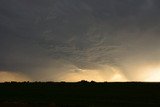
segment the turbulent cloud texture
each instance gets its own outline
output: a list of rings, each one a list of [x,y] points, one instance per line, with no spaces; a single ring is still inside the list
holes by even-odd
[[[84,0],[14,0],[10,1],[2,0],[0,2],[0,71],[11,71],[15,73],[19,71],[28,75],[33,81],[36,80],[44,81],[48,80],[61,81],[61,80],[74,81],[79,80],[80,78],[89,80],[104,81],[111,81],[116,75],[120,75],[118,78],[124,78],[119,81],[132,80],[143,80],[141,77],[138,79],[136,75],[140,75],[142,71],[139,71],[140,68],[150,64],[154,66],[160,63],[160,51],[159,47],[160,43],[159,29],[160,25],[160,0]],[[113,68],[119,73],[117,74]],[[117,79],[112,80],[116,81]]]

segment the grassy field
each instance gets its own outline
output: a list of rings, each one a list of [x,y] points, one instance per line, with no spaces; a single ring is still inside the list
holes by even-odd
[[[116,83],[106,83],[108,82],[102,83],[101,83],[81,81],[81,82],[74,83],[56,82],[35,82],[31,83],[29,82],[25,82],[21,83],[13,82],[0,83],[0,107],[143,107],[141,106],[148,107],[158,106],[160,107],[160,83],[142,83],[136,82]]]

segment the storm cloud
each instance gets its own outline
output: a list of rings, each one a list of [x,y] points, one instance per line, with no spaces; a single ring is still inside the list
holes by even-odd
[[[10,1],[2,0],[0,2],[0,71],[7,71],[15,73],[23,73],[33,80],[48,81],[52,80],[57,81],[65,80],[70,81],[76,81],[76,79],[69,79],[72,78],[87,79],[91,80],[112,81],[113,77],[118,74],[122,80],[142,80],[140,76],[138,79],[135,75],[139,75],[141,72],[137,67],[141,68],[141,66],[147,65],[151,65],[155,66],[160,64],[160,51],[159,47],[160,43],[160,29],[159,31],[160,23],[160,4],[159,0],[85,0],[14,0]],[[97,79],[96,75],[102,79]],[[84,78],[85,75],[91,75]]]

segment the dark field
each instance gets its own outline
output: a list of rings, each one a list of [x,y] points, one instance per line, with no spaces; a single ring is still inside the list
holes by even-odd
[[[19,83],[13,82],[9,83],[0,83],[0,107],[143,107],[154,107],[152,106],[160,107],[160,83],[139,83],[135,82],[121,83],[106,83],[108,82],[102,83],[88,82],[82,81],[84,82],[71,83],[67,83],[63,82],[59,83],[55,82],[49,82],[45,83],[37,82],[31,83],[27,82]]]

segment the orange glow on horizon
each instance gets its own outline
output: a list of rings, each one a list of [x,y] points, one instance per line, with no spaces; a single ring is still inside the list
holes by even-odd
[[[74,82],[84,80],[91,81],[102,82],[106,81],[111,82],[118,82],[122,81],[124,82],[129,80],[117,69],[113,68],[110,67],[110,71],[100,70],[87,70],[79,69],[79,71],[77,72],[71,72],[64,74],[57,79],[60,81]]]
[[[27,81],[31,81],[31,79],[23,74],[19,73],[14,73],[6,71],[0,71],[0,82],[6,82],[15,81],[20,82]]]

